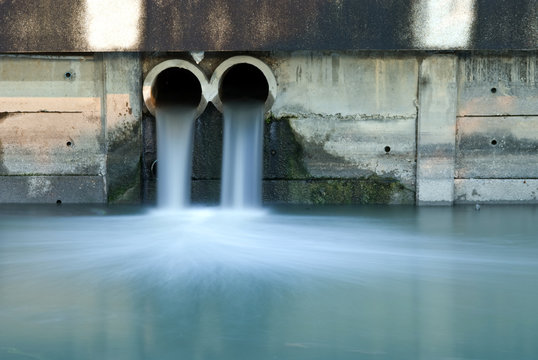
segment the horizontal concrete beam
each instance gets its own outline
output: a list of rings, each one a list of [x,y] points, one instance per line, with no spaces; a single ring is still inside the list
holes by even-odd
[[[0,176],[0,203],[102,203],[106,202],[105,182],[103,176]]]
[[[456,203],[460,204],[473,203],[538,203],[538,179],[455,179],[455,195]]]
[[[538,36],[536,0],[507,1],[503,0],[388,0],[381,1],[361,0],[210,0],[203,1],[177,0],[144,1],[140,0],[53,0],[21,1],[0,1],[0,52],[81,52],[104,51],[185,51],[189,50],[222,51],[247,50],[267,51],[280,50],[335,50],[462,49],[536,49]]]

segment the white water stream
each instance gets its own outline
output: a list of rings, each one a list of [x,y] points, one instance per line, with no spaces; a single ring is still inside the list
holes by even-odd
[[[221,200],[222,206],[227,208],[244,209],[260,207],[262,202],[262,170],[263,160],[262,156],[263,146],[263,124],[264,106],[263,102],[233,102],[224,105],[224,139]]]
[[[159,208],[165,210],[177,210],[186,208],[190,205],[191,191],[192,158],[193,138],[193,130],[195,118],[195,108],[176,106],[156,109],[157,133],[158,178],[157,185],[157,203]]]

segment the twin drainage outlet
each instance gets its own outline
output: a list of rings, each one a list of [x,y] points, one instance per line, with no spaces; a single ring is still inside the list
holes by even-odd
[[[143,86],[143,97],[148,110],[154,115],[157,107],[171,105],[180,105],[196,107],[196,118],[201,115],[209,102],[212,102],[219,111],[223,112],[223,102],[234,101],[248,101],[255,100],[265,102],[265,111],[269,111],[274,102],[277,88],[276,80],[270,68],[260,60],[249,56],[237,56],[228,59],[218,66],[209,81],[205,75],[196,65],[184,60],[168,60],[157,65],[148,73]]]

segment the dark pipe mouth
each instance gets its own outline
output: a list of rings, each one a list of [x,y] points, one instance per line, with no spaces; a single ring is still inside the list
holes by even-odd
[[[223,103],[237,101],[250,101],[255,100],[265,102],[269,95],[269,84],[263,72],[255,66],[247,63],[241,63],[230,67],[223,75],[219,90],[220,98]]]
[[[152,95],[155,100],[156,107],[177,106],[198,107],[202,99],[202,87],[197,77],[190,71],[186,69],[175,67],[164,69],[156,78],[155,83],[152,89]]]

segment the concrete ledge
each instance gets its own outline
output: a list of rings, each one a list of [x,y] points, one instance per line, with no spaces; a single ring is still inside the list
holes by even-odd
[[[476,203],[538,203],[538,179],[455,179],[455,198],[457,204]]]
[[[0,176],[0,203],[57,203],[59,200],[62,203],[105,203],[106,199],[104,178],[101,176]]]
[[[413,204],[415,195],[414,191],[404,187],[400,183],[387,179],[374,177],[363,179],[327,179],[305,180],[272,180],[263,182],[263,196],[265,204],[298,204],[305,205],[346,204],[350,205],[365,204]]]

